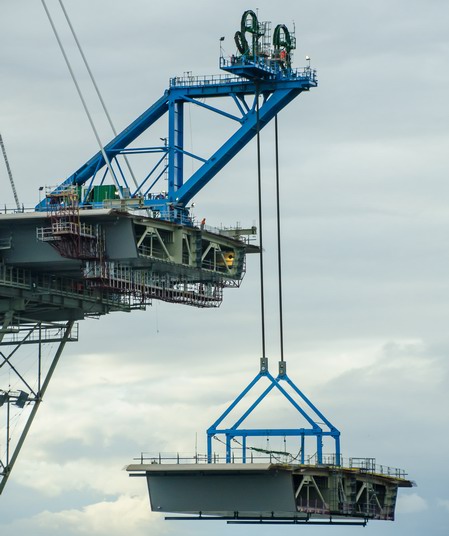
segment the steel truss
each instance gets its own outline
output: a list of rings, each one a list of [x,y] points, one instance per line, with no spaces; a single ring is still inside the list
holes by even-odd
[[[215,281],[203,282],[194,281],[184,274],[156,273],[145,270],[135,270],[128,266],[113,262],[106,262],[101,264],[87,263],[85,269],[85,279],[90,289],[98,289],[102,292],[119,295],[131,295],[135,301],[144,305],[151,304],[153,299],[174,303],[189,305],[201,308],[219,307],[223,299],[223,288],[233,284],[238,285],[240,281],[227,281],[219,277]]]
[[[4,316],[0,334],[0,416],[1,420],[0,431],[0,495],[3,490],[14,466],[43,398],[66,343],[78,341],[78,325],[73,321],[58,323],[28,321],[8,312]],[[56,345],[52,350],[51,354],[47,355],[48,344]],[[30,355],[29,348],[31,344],[36,350],[35,355]]]

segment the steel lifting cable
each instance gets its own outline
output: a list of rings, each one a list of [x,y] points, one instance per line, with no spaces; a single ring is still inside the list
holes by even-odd
[[[9,162],[4,144],[1,134],[0,135],[0,145],[3,155],[8,175],[12,189],[17,209],[17,211],[21,211],[20,203],[18,197],[17,192],[13,178],[12,172],[10,167]]]
[[[280,348],[280,361],[284,363],[284,351],[283,328],[283,311],[282,288],[282,268],[281,245],[281,224],[280,201],[280,191],[279,168],[279,155],[278,132],[278,118],[276,114],[275,119],[275,158],[276,180],[276,196],[277,218],[277,237],[278,269],[278,289],[279,311],[279,326]]]
[[[260,138],[259,105],[259,90],[257,87],[256,92],[256,123],[257,155],[257,165],[258,187],[258,209],[259,225],[260,263],[260,296],[261,318],[261,328],[262,350],[262,358],[266,358],[265,324],[264,274],[263,253],[263,236],[262,213],[262,195],[261,172],[261,159]]]
[[[276,114],[275,119],[275,153],[276,197],[276,210],[278,273],[278,292],[279,316],[280,361],[284,363],[283,309],[282,284],[282,261],[281,236],[280,188],[279,159],[278,124],[278,118]],[[257,90],[256,95],[256,119],[257,141],[257,162],[258,184],[258,201],[260,257],[260,288],[261,322],[262,358],[266,357],[265,315],[264,275],[263,250],[262,199],[261,166],[260,133],[259,110],[259,93]]]

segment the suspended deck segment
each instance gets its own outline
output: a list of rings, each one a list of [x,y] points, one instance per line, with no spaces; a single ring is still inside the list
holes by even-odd
[[[150,463],[130,464],[127,469],[131,476],[141,476],[147,479],[152,511],[191,516],[197,519],[213,518],[244,522],[271,523],[278,521],[294,523],[319,522],[336,524],[346,522],[364,524],[369,520],[394,520],[397,491],[399,487],[413,487],[412,483],[401,470],[377,467],[370,458],[358,466],[349,466],[266,463],[162,463],[156,458]]]
[[[127,470],[131,476],[141,476],[147,479],[151,508],[155,511],[190,516],[165,519],[219,519],[234,523],[331,524],[365,525],[370,520],[394,520],[398,487],[410,487],[414,485],[403,470],[377,465],[373,458],[351,458],[345,461],[340,454],[340,433],[306,396],[296,386],[287,375],[285,362],[279,362],[279,376],[275,378],[269,374],[267,358],[261,358],[261,371],[207,431],[207,454],[185,458],[181,456],[141,456],[138,463],[128,465]],[[241,428],[240,426],[272,391],[277,389],[297,411],[297,416],[305,420],[307,426],[301,426],[297,417],[292,428]],[[223,423],[249,394],[261,379],[267,380],[268,386],[255,400],[244,412],[231,426],[223,427]],[[284,450],[268,450],[268,440],[284,437]],[[247,439],[267,437],[267,449],[257,448],[248,444]],[[323,439],[326,437],[334,441],[335,451],[330,454],[323,454]],[[212,451],[212,439],[217,439],[225,448],[225,455]],[[315,446],[307,452],[305,438],[312,438]],[[298,402],[285,390],[288,386],[297,397]],[[287,444],[291,440],[290,445],[300,449],[287,452]],[[218,439],[219,434],[225,436],[225,441]]]

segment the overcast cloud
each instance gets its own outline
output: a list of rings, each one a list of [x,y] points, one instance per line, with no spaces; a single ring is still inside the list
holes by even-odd
[[[449,4],[442,0],[328,0],[271,2],[260,0],[255,6],[238,0],[224,2],[167,0],[163,3],[140,0],[64,0],[118,130],[124,128],[162,95],[171,76],[218,73],[219,38],[223,35],[226,55],[234,53],[233,38],[244,9],[259,9],[260,19],[296,26],[297,46],[294,63],[303,66],[306,53],[318,71],[319,87],[299,97],[280,114],[285,310],[285,346],[290,376],[342,432],[343,456],[375,457],[379,463],[405,469],[418,487],[400,491],[396,522],[371,522],[363,532],[369,535],[445,536],[449,530],[448,450],[449,298],[449,104]],[[5,536],[30,533],[34,536],[140,535],[272,534],[272,529],[194,523],[176,524],[150,512],[145,481],[129,478],[122,468],[141,452],[194,452],[196,433],[200,452],[205,450],[205,430],[257,372],[260,354],[258,258],[248,259],[247,274],[240,289],[226,291],[221,309],[206,311],[156,302],[149,310],[81,322],[81,342],[68,345],[28,439],[0,501],[0,533]],[[32,207],[39,200],[38,186],[56,184],[71,174],[98,150],[40,1],[0,0],[0,125],[21,202]],[[196,214],[211,223],[252,225],[257,219],[255,143],[249,145],[196,197]],[[262,134],[266,247],[268,351],[273,374],[279,357],[275,261],[273,128],[270,124]],[[105,143],[111,137],[89,85],[55,0],[48,0]],[[191,110],[188,146],[205,155],[230,125],[217,129],[201,111]],[[5,170],[0,164],[1,204],[14,205]],[[288,416],[275,399],[269,417],[281,423]],[[297,534],[297,527],[284,527],[285,534]],[[332,529],[314,527],[315,535]],[[332,528],[338,534],[348,534],[345,528]]]

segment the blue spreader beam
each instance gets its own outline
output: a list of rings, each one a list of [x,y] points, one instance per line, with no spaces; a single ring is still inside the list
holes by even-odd
[[[310,437],[315,438],[317,464],[323,463],[323,437],[332,437],[336,446],[334,455],[335,465],[340,465],[341,454],[340,449],[340,432],[318,409],[302,392],[286,374],[285,363],[281,362],[278,375],[275,379],[268,370],[268,362],[267,358],[261,358],[261,364],[260,371],[256,376],[207,431],[207,454],[209,464],[213,461],[212,439],[220,435],[225,437],[226,453],[226,462],[230,463],[232,459],[232,441],[237,438],[241,439],[242,455],[242,461],[246,464],[247,456],[247,437],[299,437],[300,459],[303,464],[305,460],[305,438]],[[283,396],[298,412],[298,417],[307,425],[296,428],[239,428],[259,405],[274,389],[278,390]],[[245,412],[238,418],[232,426],[225,428],[221,427],[222,423],[262,379],[268,380],[268,385]],[[289,386],[293,392],[298,397],[298,401],[293,398],[284,387],[285,384]]]

